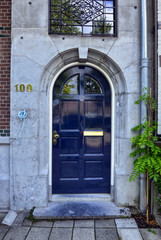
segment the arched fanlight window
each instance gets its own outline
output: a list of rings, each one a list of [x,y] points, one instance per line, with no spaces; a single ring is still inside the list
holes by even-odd
[[[63,86],[61,93],[64,94],[79,94],[79,75],[76,75],[72,77],[66,82],[65,83]]]
[[[102,94],[103,92],[101,87],[99,83],[93,78],[87,75],[85,77],[85,94]]]

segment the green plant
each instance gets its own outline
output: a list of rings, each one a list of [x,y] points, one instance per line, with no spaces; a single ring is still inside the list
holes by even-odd
[[[145,88],[143,92],[143,93],[139,99],[139,100],[135,101],[135,104],[140,104],[141,101],[144,101],[147,106],[148,110],[148,119],[143,119],[146,120],[142,123],[138,125],[133,128],[132,129],[133,132],[137,132],[138,134],[131,139],[132,147],[135,150],[129,156],[134,158],[134,166],[133,170],[129,179],[130,181],[134,180],[138,177],[140,173],[144,174],[148,170],[150,179],[154,179],[155,182],[159,181],[161,174],[161,148],[157,146],[156,147],[156,142],[158,139],[158,137],[154,135],[157,128],[157,122],[152,120],[153,111],[155,111],[156,107],[156,105],[155,100],[151,97],[149,93],[145,93]]]
[[[156,109],[156,105],[155,101],[151,96],[151,94],[146,90],[148,89],[144,88],[141,96],[136,102],[135,100],[135,104],[139,104],[143,101],[146,104],[147,108],[147,118],[140,124],[131,129],[133,130],[132,131],[137,133],[131,140],[133,152],[131,152],[130,157],[134,158],[135,159],[133,165],[133,170],[129,179],[129,181],[135,181],[139,175],[139,174],[143,174],[146,173],[147,175],[147,183],[149,180],[149,178],[155,182],[157,187],[158,191],[161,191],[161,148],[156,145],[156,140],[157,142],[158,138],[156,135],[155,137],[155,132],[157,128],[157,122],[153,120],[153,116],[154,112]]]
[[[30,212],[27,218],[25,218],[33,223],[38,221],[37,220],[33,215],[33,214],[35,207],[33,207],[30,211]]]
[[[76,85],[72,84],[69,83],[73,80],[69,80],[69,82],[68,80],[64,87],[62,92],[64,93],[62,94],[71,94],[71,88],[72,90],[75,86]]]
[[[155,231],[150,228],[149,227],[148,231],[154,234],[157,234]]]

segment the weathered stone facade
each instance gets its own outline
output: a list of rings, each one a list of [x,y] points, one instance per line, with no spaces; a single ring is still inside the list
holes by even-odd
[[[2,0],[0,3],[0,183],[1,189],[0,204],[0,208],[8,208],[10,204],[9,203],[9,150],[10,152],[9,146],[10,124],[10,65],[11,43],[11,0]]]
[[[118,16],[117,20],[118,26],[118,37],[66,36],[48,34],[48,0],[29,1],[16,0],[12,0],[12,49],[11,53],[12,57],[11,62],[11,120],[10,143],[10,208],[16,210],[29,209],[35,206],[40,207],[46,206],[51,198],[51,178],[52,172],[51,168],[52,108],[52,90],[54,83],[61,72],[71,66],[82,64],[95,68],[102,72],[111,83],[113,96],[112,109],[113,113],[112,118],[112,141],[111,195],[117,205],[122,206],[138,206],[139,202],[139,186],[138,181],[129,184],[129,176],[133,168],[132,159],[129,159],[129,154],[131,150],[130,139],[133,135],[130,129],[140,122],[140,108],[133,102],[140,97],[140,0],[119,0],[117,6]],[[25,121],[24,127],[21,136],[21,143],[18,137],[22,126],[22,122],[17,115],[22,110],[26,111],[28,115]],[[16,84],[20,85],[25,84],[25,91],[16,91]],[[27,84],[32,84],[33,89],[30,93],[26,89]],[[149,33],[149,46],[151,46],[151,36]],[[6,193],[9,194],[9,188]]]

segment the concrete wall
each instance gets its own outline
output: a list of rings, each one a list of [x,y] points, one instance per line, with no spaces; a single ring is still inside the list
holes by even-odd
[[[139,107],[133,104],[140,94],[140,0],[118,0],[118,37],[90,37],[72,36],[48,35],[48,0],[43,0],[31,1],[32,5],[26,0],[12,0],[13,5],[12,14],[12,44],[11,99],[11,146],[10,150],[11,172],[11,209],[28,209],[34,206],[46,206],[49,199],[49,183],[50,133],[50,89],[55,75],[66,65],[83,61],[87,64],[92,64],[104,70],[110,78],[115,90],[115,115],[114,124],[115,128],[114,143],[115,150],[114,163],[114,199],[117,205],[138,205],[139,188],[137,182],[133,183],[129,183],[128,179],[132,169],[132,159],[129,159],[130,148],[131,128],[140,122],[140,112]],[[21,144],[17,138],[22,126],[22,122],[17,115],[20,110],[26,110],[28,114],[21,136]],[[15,84],[33,84],[33,92],[16,92],[15,88]]]
[[[9,141],[9,137],[0,137],[0,193],[1,191],[0,198],[0,209],[8,209],[10,206],[10,170],[10,154]]]
[[[6,0],[4,1],[0,1],[0,208],[7,209],[10,205],[10,183],[9,179],[10,167],[9,147],[10,125],[10,66],[11,44],[11,0]]]

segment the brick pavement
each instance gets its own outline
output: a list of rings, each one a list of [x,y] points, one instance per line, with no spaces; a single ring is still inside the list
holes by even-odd
[[[148,231],[148,229],[138,229],[135,220],[132,218],[107,219],[91,220],[56,220],[50,221],[45,220],[34,222],[33,223],[27,219],[23,219],[23,215],[19,215],[11,227],[6,226],[1,224],[5,214],[0,214],[0,236],[0,240],[120,240],[118,239],[127,240],[161,240],[161,229],[153,229],[157,234]]]

